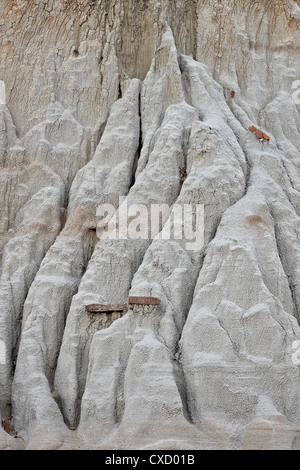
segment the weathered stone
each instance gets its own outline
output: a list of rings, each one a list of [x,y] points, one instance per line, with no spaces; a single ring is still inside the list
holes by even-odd
[[[153,297],[144,297],[132,296],[128,298],[128,303],[131,304],[152,305],[157,305],[160,303],[160,299]]]
[[[104,304],[106,305],[100,304],[90,304],[85,307],[87,312],[92,313],[104,313],[121,312],[127,309],[127,305],[125,304]]]

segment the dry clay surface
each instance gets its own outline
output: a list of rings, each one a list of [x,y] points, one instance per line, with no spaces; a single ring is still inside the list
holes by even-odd
[[[300,93],[296,89],[300,76],[300,6],[297,0],[204,0],[94,0],[0,0],[0,8],[0,352],[0,449],[300,449],[300,362],[296,349],[300,343]],[[197,250],[188,250],[186,238],[106,239],[97,237],[97,208],[106,202],[114,206],[141,204],[150,211],[153,204],[204,205],[204,245]],[[127,305],[129,295],[160,298],[159,305],[135,304],[122,312],[90,314],[85,307],[91,304]],[[253,125],[269,138],[259,138],[248,129]],[[173,225],[168,211],[162,223]]]

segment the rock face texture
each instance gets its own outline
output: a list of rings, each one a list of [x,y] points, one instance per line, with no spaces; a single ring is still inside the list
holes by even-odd
[[[300,249],[300,90],[300,2],[292,0],[126,0],[0,0],[0,8],[0,354],[0,449],[300,449]],[[150,211],[153,204],[164,204],[168,208],[153,238],[133,239],[99,237],[97,209],[103,204],[111,204],[119,212],[125,203],[142,205]],[[187,249],[187,237],[166,240],[158,234],[171,220],[172,205],[198,204],[204,206],[204,244],[197,250]],[[85,309],[89,305],[125,305],[124,310],[92,314]],[[161,302],[138,302],[128,305],[128,297],[155,297]],[[248,129],[253,126],[271,138],[260,138]]]

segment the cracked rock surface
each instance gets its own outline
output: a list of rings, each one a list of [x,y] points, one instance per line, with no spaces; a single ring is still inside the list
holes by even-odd
[[[29,0],[0,0],[0,417],[0,449],[300,449],[300,364],[297,348],[300,343],[300,108],[295,82],[300,81],[300,1],[288,0],[160,0],[92,0]],[[146,239],[110,239],[97,229],[100,205],[109,203],[114,209],[111,218],[135,204],[150,211],[153,205],[166,205],[160,223]],[[204,240],[201,248],[189,249],[189,236],[165,238],[161,236],[168,227],[173,227],[172,207],[196,204],[204,206]],[[127,305],[129,296],[159,298],[159,305],[130,304],[123,312],[88,314],[87,304]],[[248,128],[254,126],[271,138],[259,139]]]

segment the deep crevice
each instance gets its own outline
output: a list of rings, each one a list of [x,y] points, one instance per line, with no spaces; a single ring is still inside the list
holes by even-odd
[[[133,164],[132,172],[132,176],[128,191],[129,192],[130,190],[134,185],[136,181],[136,173],[138,165],[139,160],[143,146],[143,140],[142,125],[141,104],[141,91],[139,94],[139,107],[138,105],[139,113],[139,141],[138,148],[136,152]]]

